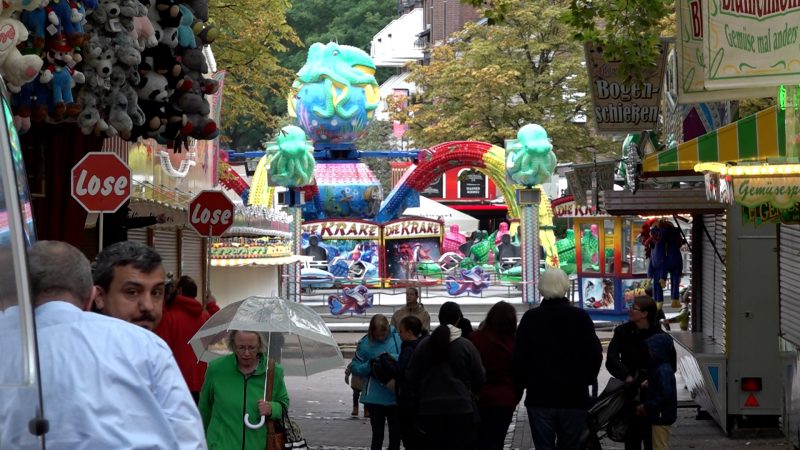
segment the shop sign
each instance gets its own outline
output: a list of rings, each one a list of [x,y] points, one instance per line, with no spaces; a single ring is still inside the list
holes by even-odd
[[[412,220],[408,221],[402,221],[390,223],[384,226],[384,239],[400,239],[439,236],[442,234],[442,227],[441,223],[437,221],[417,220]]]
[[[676,42],[677,58],[677,67],[673,74],[667,74],[674,79],[672,85],[676,87],[678,103],[687,104],[728,100],[735,100],[747,97],[761,98],[774,96],[772,89],[747,86],[735,89],[723,89],[707,90],[705,82],[706,65],[703,58],[704,22],[704,9],[708,0],[677,0],[677,26],[679,37]]]
[[[459,175],[459,182],[460,186],[459,191],[459,198],[486,198],[486,176],[480,172],[469,170]]]
[[[440,174],[421,194],[427,197],[432,198],[444,198],[444,174]]]
[[[658,123],[667,45],[663,42],[660,48],[660,55],[655,67],[644,72],[642,83],[632,83],[618,73],[619,62],[605,60],[602,49],[587,41],[585,45],[586,60],[593,103],[593,113],[598,133],[621,133],[638,132],[658,128]]]
[[[292,249],[290,244],[286,241],[274,242],[266,242],[256,239],[254,240],[246,240],[243,242],[237,242],[227,241],[213,244],[210,250],[210,255],[211,259],[254,259],[284,257],[292,254]]]
[[[302,225],[303,232],[311,234],[319,235],[323,240],[328,239],[377,239],[379,236],[379,226],[373,223],[365,222],[337,221],[324,221],[320,222],[307,222]]]
[[[741,206],[742,212],[743,223],[750,223],[757,226],[767,224],[775,224],[779,223],[788,224],[796,224],[800,223],[800,210],[796,204],[784,209],[776,207],[768,203],[764,203],[753,207]]]
[[[584,205],[583,206],[579,205],[573,200],[554,205],[552,206],[553,214],[555,218],[584,217],[587,217],[596,215],[590,206]]]
[[[770,177],[748,178],[745,177],[741,178],[736,178],[734,182],[734,197],[736,202],[744,206],[751,207],[755,207],[767,203],[781,209],[786,209],[792,207],[800,201],[800,177]]]
[[[158,226],[167,226],[172,227],[179,226],[183,226],[186,222],[187,215],[184,209],[171,206],[161,202],[149,200],[132,199],[130,203],[130,217],[134,218],[141,217],[157,217],[163,215],[164,219],[163,225],[155,225]]]
[[[710,89],[727,88],[747,88],[800,83],[800,58],[797,53],[800,29],[800,0],[708,0],[705,9],[703,57],[707,63],[705,86]]]

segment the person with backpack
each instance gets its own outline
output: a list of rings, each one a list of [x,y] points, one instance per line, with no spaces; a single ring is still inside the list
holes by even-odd
[[[391,363],[387,360],[392,359],[396,362],[399,357],[400,347],[398,336],[390,327],[388,319],[383,314],[376,314],[371,318],[367,335],[360,340],[353,358],[351,368],[352,374],[363,378],[361,401],[368,412],[372,429],[371,450],[381,450],[383,446],[385,423],[389,424],[389,450],[400,450],[400,431],[397,410],[396,395],[393,386],[388,386],[392,374],[388,373],[397,368],[385,368]]]
[[[675,352],[672,337],[665,333],[658,333],[645,340],[650,356],[650,365],[647,376],[647,395],[636,409],[636,414],[641,417],[646,417],[651,425],[652,443],[653,450],[665,450],[669,448],[670,425],[674,424],[677,418],[677,392],[675,375],[669,360],[670,354]]]
[[[416,450],[421,448],[420,435],[417,425],[418,399],[417,394],[407,382],[405,374],[416,348],[421,340],[427,336],[427,332],[423,327],[422,321],[414,316],[405,316],[398,325],[398,332],[402,341],[401,350],[398,362],[398,372],[396,380],[396,391],[401,431],[401,439],[405,450]]]
[[[429,338],[422,340],[412,356],[410,365],[406,373],[406,382],[418,393],[419,403],[419,422],[422,434],[423,448],[441,450],[464,450],[474,448],[475,442],[475,425],[479,420],[475,394],[485,382],[485,373],[479,352],[471,342],[462,336],[462,332],[455,324],[463,317],[458,303],[447,301],[439,309],[439,325]]]

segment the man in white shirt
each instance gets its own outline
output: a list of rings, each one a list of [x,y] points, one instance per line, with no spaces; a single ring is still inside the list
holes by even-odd
[[[45,436],[47,448],[59,450],[104,449],[206,449],[202,420],[169,348],[156,334],[113,317],[81,311],[81,306],[91,302],[95,292],[89,261],[74,246],[58,241],[39,241],[29,251],[29,272],[36,319],[44,416],[49,423],[49,431]],[[28,419],[13,406],[36,400],[32,389],[0,390],[0,448],[17,449],[40,448],[27,428]],[[0,367],[0,371],[20,370],[11,366],[21,358],[9,355],[10,364]],[[20,330],[7,329],[0,332],[16,332]]]

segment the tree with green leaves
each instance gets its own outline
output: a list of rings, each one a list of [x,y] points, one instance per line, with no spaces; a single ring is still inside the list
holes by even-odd
[[[392,150],[393,146],[392,123],[388,121],[373,120],[367,127],[363,136],[356,141],[356,148],[359,150],[369,151],[384,150]],[[362,158],[361,161],[367,165],[380,182],[385,196],[392,190],[392,176],[389,158]]]
[[[286,21],[286,14],[290,6],[288,0],[244,0],[233,2],[226,0],[209,0],[210,21],[219,29],[219,36],[212,46],[219,70],[226,70],[223,98],[221,127],[223,138],[236,149],[241,147],[237,144],[243,140],[257,142],[262,138],[252,135],[254,130],[263,130],[273,127],[277,118],[275,113],[266,107],[266,99],[275,96],[285,97],[293,80],[294,73],[281,65],[278,55],[287,50],[287,45],[300,43],[296,34]]]
[[[450,43],[433,48],[430,66],[412,66],[409,79],[421,90],[416,102],[400,112],[392,106],[393,118],[409,124],[409,136],[420,148],[451,140],[480,140],[503,146],[505,139],[514,139],[519,128],[528,123],[538,123],[547,130],[554,144],[554,150],[561,161],[578,161],[591,159],[585,149],[594,148],[603,154],[618,151],[618,145],[593,134],[590,115],[586,69],[583,64],[583,51],[561,19],[568,9],[568,0],[512,0],[504,4],[508,12],[503,20],[495,20],[493,25],[468,24]]]

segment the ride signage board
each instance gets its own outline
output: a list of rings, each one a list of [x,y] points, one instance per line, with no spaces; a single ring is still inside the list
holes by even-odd
[[[115,153],[92,152],[87,154],[71,169],[71,195],[88,213],[112,213],[117,211],[123,204],[129,200],[131,192],[131,170]]]
[[[193,228],[202,236],[221,236],[233,224],[234,218],[234,206],[230,199],[221,191],[209,190],[204,190],[194,197],[189,204],[188,217],[189,225]]]
[[[302,226],[303,233],[314,234],[320,236],[322,240],[331,239],[353,239],[378,240],[380,237],[380,228],[378,224],[364,221],[331,220],[327,221],[304,222]]]
[[[384,225],[383,233],[384,239],[404,239],[413,238],[434,237],[441,238],[443,230],[442,222],[434,220],[422,219],[402,219],[397,221],[391,222]]]

